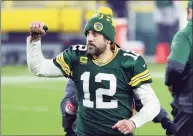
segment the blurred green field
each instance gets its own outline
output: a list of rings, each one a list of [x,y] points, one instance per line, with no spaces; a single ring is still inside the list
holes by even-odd
[[[53,79],[43,78],[34,77],[28,70],[26,66],[3,66],[1,69],[1,85],[2,83],[1,90],[1,125],[2,135],[63,135],[64,133],[61,125],[62,123],[61,119],[60,106],[60,102],[64,95],[64,88],[66,84],[66,78]],[[170,113],[171,109],[169,104],[171,101],[171,96],[164,85],[164,72],[165,66],[156,64],[149,64],[148,66],[153,78],[152,86],[159,99],[162,106]],[[136,130],[137,135],[165,135],[165,131],[161,128],[160,124],[155,124],[151,122]]]

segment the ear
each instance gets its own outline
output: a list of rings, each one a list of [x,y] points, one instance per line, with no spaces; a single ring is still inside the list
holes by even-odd
[[[106,43],[111,44],[111,41],[109,40],[106,41],[108,42]]]

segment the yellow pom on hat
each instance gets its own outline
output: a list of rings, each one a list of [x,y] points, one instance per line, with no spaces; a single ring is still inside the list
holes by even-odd
[[[113,13],[111,9],[107,7],[100,7],[97,11],[97,13],[101,13],[106,15],[110,15],[113,16]]]
[[[110,15],[112,17],[113,16],[113,12],[111,8],[107,7],[100,7],[97,11],[97,13],[101,14],[100,13],[107,15]],[[116,20],[112,19],[112,24],[115,28],[116,23],[115,25],[115,21]]]

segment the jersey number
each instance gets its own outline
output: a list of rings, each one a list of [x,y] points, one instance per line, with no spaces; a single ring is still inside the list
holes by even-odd
[[[95,77],[95,82],[101,82],[102,80],[106,80],[110,82],[110,87],[109,89],[99,88],[96,91],[96,95],[95,93],[96,99],[96,108],[117,108],[118,106],[118,101],[116,100],[112,100],[109,102],[103,102],[103,95],[112,96],[116,93],[116,77],[112,74],[98,73]],[[89,84],[90,72],[84,72],[81,76],[81,80],[83,80],[83,90],[84,94],[83,105],[87,107],[94,108],[94,102],[90,100]]]
[[[125,56],[129,56],[133,58],[134,60],[138,60],[137,59],[139,56],[139,54],[133,51],[126,50],[127,53],[122,54]]]
[[[87,46],[83,45],[73,45],[72,47],[72,51],[73,50],[86,51],[87,50]]]

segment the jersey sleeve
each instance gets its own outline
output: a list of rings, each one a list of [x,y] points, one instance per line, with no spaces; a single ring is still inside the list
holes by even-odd
[[[71,77],[72,73],[72,66],[73,54],[72,49],[70,46],[69,48],[65,50],[58,55],[53,59],[54,64],[59,68],[65,77]]]
[[[190,46],[190,44],[186,38],[183,34],[182,32],[178,32],[174,37],[172,41],[171,50],[170,54],[168,58],[170,60],[172,60],[182,64],[186,64],[187,60],[188,61],[190,50],[191,50],[189,44]]]
[[[146,64],[144,60],[140,55],[136,60],[134,66],[132,67],[134,67],[132,72],[131,73],[131,79],[129,83],[130,86],[134,88],[138,88],[140,86],[145,83],[151,83],[152,81],[152,79]]]

